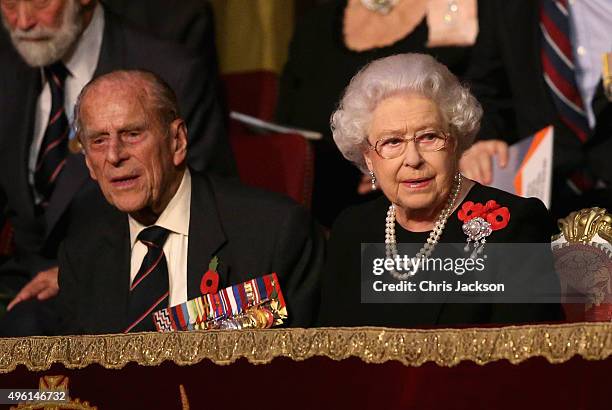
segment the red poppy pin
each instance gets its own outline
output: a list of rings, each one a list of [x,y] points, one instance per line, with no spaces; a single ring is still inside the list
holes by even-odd
[[[493,232],[505,228],[510,220],[510,213],[507,207],[503,207],[494,200],[489,200],[484,205],[480,203],[475,203],[471,201],[466,201],[458,212],[458,217],[463,223],[462,229],[467,236],[467,243],[464,249],[468,253],[470,249],[470,242],[474,242],[474,248],[469,258],[473,258],[478,254],[482,252],[488,236]]]
[[[211,260],[209,264],[208,269],[201,279],[200,288],[202,295],[209,294],[213,294],[217,293],[219,282],[219,275],[217,271],[218,266],[219,262],[217,256],[214,256]]]

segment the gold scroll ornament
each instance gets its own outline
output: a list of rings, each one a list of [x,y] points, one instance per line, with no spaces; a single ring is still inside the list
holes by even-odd
[[[568,243],[577,243],[588,244],[592,242],[596,235],[598,235],[607,242],[612,244],[612,215],[602,208],[594,207],[570,213],[567,217],[558,220],[558,226],[561,231],[561,233],[553,237],[553,241],[559,239],[562,235]]]

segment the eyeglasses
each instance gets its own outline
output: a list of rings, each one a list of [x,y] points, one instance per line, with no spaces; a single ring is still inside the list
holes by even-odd
[[[38,9],[42,9],[47,7],[49,5],[50,1],[51,0],[0,0],[0,4],[5,8],[9,10],[14,10],[19,2],[28,1],[32,4],[34,8]]]
[[[373,145],[368,142],[370,150],[375,150],[380,157],[384,159],[394,159],[404,154],[407,145],[410,141],[414,141],[416,149],[419,153],[440,151],[446,147],[448,137],[443,131],[429,129],[416,132],[413,137],[394,136],[384,137],[380,139]]]

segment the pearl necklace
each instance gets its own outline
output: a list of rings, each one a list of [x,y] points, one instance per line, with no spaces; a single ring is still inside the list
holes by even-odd
[[[461,190],[462,176],[459,172],[454,178],[453,189],[447,201],[446,207],[442,210],[434,224],[434,228],[430,233],[426,242],[416,255],[417,259],[429,257],[433,251],[445,227],[448,217],[452,214],[455,203]],[[391,204],[387,212],[385,234],[385,240],[386,258],[395,260],[397,256],[397,246],[395,234],[395,228],[396,212],[395,205]],[[415,274],[416,270],[400,274],[393,268],[389,273],[398,280],[403,280]]]
[[[388,15],[400,0],[361,0],[362,5],[371,11],[384,15]]]

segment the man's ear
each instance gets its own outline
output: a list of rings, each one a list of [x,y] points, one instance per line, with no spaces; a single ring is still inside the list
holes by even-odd
[[[188,136],[185,122],[180,118],[173,121],[170,127],[171,131],[172,145],[172,150],[174,157],[173,161],[175,166],[179,166],[186,160],[187,152],[187,140]]]

